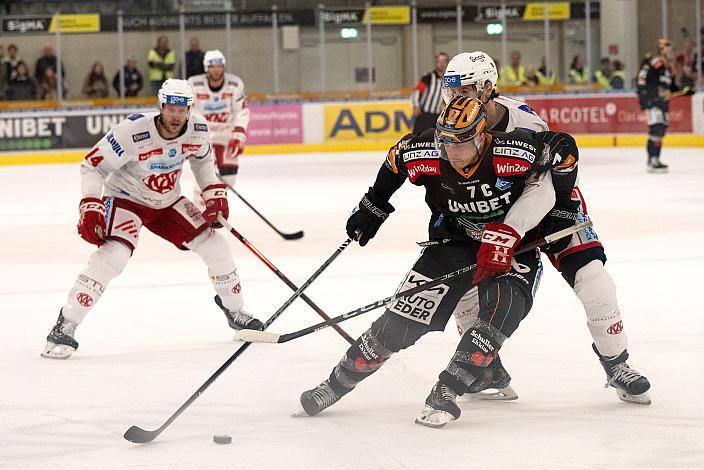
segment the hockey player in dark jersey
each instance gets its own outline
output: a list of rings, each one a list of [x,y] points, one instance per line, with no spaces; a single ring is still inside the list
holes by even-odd
[[[513,256],[514,251],[554,205],[558,188],[571,188],[576,180],[578,153],[573,137],[563,133],[522,131],[511,133],[487,132],[486,111],[480,100],[458,97],[450,102],[438,118],[437,127],[418,136],[408,135],[391,148],[373,184],[347,222],[346,232],[364,247],[394,210],[388,199],[408,179],[413,185],[425,187],[427,204],[431,210],[429,234],[432,244],[425,248],[399,289],[403,290],[465,266],[477,263],[472,279],[458,278],[418,295],[395,301],[348,350],[327,379],[318,386],[303,393],[300,400],[305,414],[315,415],[336,402],[364,379],[380,368],[393,353],[411,346],[427,332],[443,330],[457,303],[475,285],[479,287],[480,310],[476,323],[465,331],[449,365],[441,374],[426,401],[426,408],[416,422],[437,428],[461,416],[456,401],[491,362],[505,340],[513,333],[532,306],[533,293],[543,268],[536,250]],[[544,184],[556,190],[543,191]]]
[[[637,88],[640,106],[646,112],[649,129],[648,139],[646,148],[648,157],[647,166],[648,171],[652,173],[664,173],[668,171],[668,166],[659,161],[662,145],[662,140],[669,124],[669,102],[675,92],[678,95],[693,94],[692,90],[687,87],[680,89],[673,80],[672,65],[674,60],[671,42],[667,39],[662,38],[658,40],[657,55],[645,57],[637,77]]]
[[[615,283],[605,268],[606,254],[594,228],[589,228],[541,248],[574,291],[584,308],[588,328],[593,341],[592,347],[607,375],[607,384],[616,389],[617,395],[623,401],[640,404],[650,404],[649,381],[626,362],[629,357],[626,332],[618,303]],[[498,95],[496,85],[498,75],[493,60],[483,51],[459,53],[450,61],[444,79],[443,97],[446,103],[456,96],[480,99],[485,105],[489,130],[506,132],[521,128],[539,132],[548,130],[548,126],[526,103]],[[569,194],[558,194],[555,208],[540,224],[541,234],[546,235],[590,219],[582,190],[576,184]],[[470,396],[496,400],[511,400],[519,397],[511,385],[511,377],[502,364],[500,356],[496,356],[482,376],[473,383],[469,390]],[[475,323],[478,312],[477,289],[472,289],[460,300],[454,313],[460,333]],[[507,215],[510,219],[511,211],[521,208],[513,207]],[[494,393],[484,392],[488,389],[497,389]]]

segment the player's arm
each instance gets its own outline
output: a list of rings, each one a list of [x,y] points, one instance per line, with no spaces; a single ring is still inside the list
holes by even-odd
[[[402,166],[403,161],[401,148],[413,135],[407,135],[391,148],[388,152],[385,160],[377,174],[376,180],[354,209],[346,224],[346,231],[349,237],[358,240],[360,246],[365,246],[370,239],[374,237],[381,225],[395,209],[389,202],[390,198],[402,185],[406,178],[405,167]]]
[[[228,151],[235,156],[240,154],[244,151],[246,140],[248,127],[250,119],[250,108],[247,106],[246,95],[243,84],[240,80],[240,93],[232,97],[232,112],[230,116],[230,127],[232,130],[228,145]]]
[[[543,234],[550,234],[571,226],[576,223],[579,207],[578,202],[571,198],[577,177],[579,153],[575,141],[569,134],[561,133],[542,133],[542,137],[546,150],[544,157],[551,161],[545,163],[549,168],[555,190],[555,205],[542,222],[541,229]],[[565,237],[542,248],[545,253],[558,253],[566,249],[570,241],[570,237]]]
[[[206,206],[203,212],[203,217],[209,225],[219,229],[222,225],[217,220],[219,214],[227,219],[229,215],[229,207],[227,199],[227,186],[217,177],[207,124],[202,116],[194,114],[187,125],[194,126],[192,136],[194,145],[200,145],[188,159],[198,185],[203,189],[201,194]]]
[[[106,134],[86,155],[80,167],[82,199],[79,204],[79,219],[77,230],[80,236],[89,243],[100,246],[104,242],[105,224],[105,209],[102,199],[103,187],[105,179],[110,173],[116,171],[133,158],[134,151],[129,131],[124,121]]]

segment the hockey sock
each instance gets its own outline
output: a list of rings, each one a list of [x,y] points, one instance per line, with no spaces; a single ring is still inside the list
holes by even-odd
[[[235,263],[231,255],[227,241],[214,230],[208,229],[190,243],[190,247],[201,257],[208,267],[208,273],[215,290],[225,307],[232,312],[238,312],[242,309],[244,302],[241,292],[241,286]]]
[[[77,324],[81,323],[85,317],[102,295],[109,282],[122,272],[131,255],[131,249],[119,241],[109,240],[100,247],[91,255],[87,266],[78,276],[73,287],[70,291],[65,305],[62,311],[64,317],[68,320]]]
[[[463,335],[456,351],[446,369],[439,374],[439,381],[447,385],[459,395],[465,393],[474,380],[482,374],[483,369],[489,365],[497,354],[503,342],[506,338],[499,330],[487,323],[480,320]]]
[[[622,318],[618,307],[615,284],[600,260],[594,260],[577,271],[575,278],[574,290],[584,307],[587,318],[587,323],[595,345],[601,354],[608,357],[617,356],[627,348],[627,338],[623,326]]]

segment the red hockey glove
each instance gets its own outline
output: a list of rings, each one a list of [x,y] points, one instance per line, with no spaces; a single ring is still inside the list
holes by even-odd
[[[505,224],[490,224],[485,225],[482,235],[482,242],[477,254],[477,268],[473,276],[472,281],[475,285],[484,280],[510,271],[511,267],[512,256],[515,248],[520,242],[521,238],[513,228]]]
[[[201,194],[203,199],[205,202],[205,209],[203,212],[203,217],[208,224],[216,228],[219,228],[223,226],[217,221],[218,214],[222,214],[223,218],[227,219],[229,215],[229,208],[227,198],[227,187],[223,184],[215,184],[206,187]]]
[[[104,238],[106,226],[105,217],[105,208],[101,199],[89,197],[81,200],[79,206],[79,221],[77,227],[78,234],[87,242],[100,246],[105,242]]]
[[[228,152],[230,157],[235,157],[241,154],[244,150],[246,138],[246,133],[244,129],[240,127],[236,127],[233,132],[228,143]]]

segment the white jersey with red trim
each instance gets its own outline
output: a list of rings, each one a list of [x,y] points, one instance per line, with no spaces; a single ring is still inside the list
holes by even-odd
[[[499,96],[493,99],[497,103],[502,105],[507,108],[509,117],[507,127],[504,132],[510,132],[518,128],[523,128],[539,132],[549,131],[548,124],[540,118],[527,103],[511,98],[503,96]]]
[[[165,140],[157,133],[156,122],[160,112],[150,112],[142,114],[134,114],[119,123],[98,142],[85,157],[81,167],[81,182],[83,197],[113,196],[127,199],[152,208],[165,208],[176,202],[181,194],[179,182],[184,161],[188,160],[201,188],[219,183],[215,173],[213,157],[211,150],[207,122],[202,115],[192,112],[181,136],[171,140]]]
[[[203,115],[208,122],[213,144],[227,145],[235,128],[243,128],[246,132],[250,118],[250,112],[247,106],[245,88],[241,78],[233,74],[225,73],[223,86],[218,90],[213,90],[209,87],[207,74],[201,74],[190,77],[188,81],[195,93],[195,110]]]

